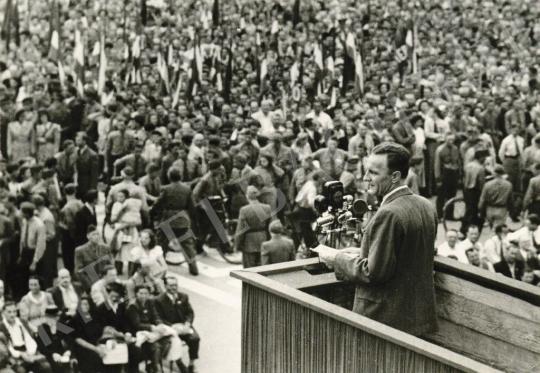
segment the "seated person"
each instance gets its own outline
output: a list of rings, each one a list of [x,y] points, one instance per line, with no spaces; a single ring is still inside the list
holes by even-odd
[[[118,273],[116,267],[112,265],[107,265],[103,270],[102,277],[92,285],[90,294],[93,302],[95,306],[99,306],[101,304],[105,302],[107,295],[106,289],[109,284],[114,283],[121,283],[118,277]]]
[[[57,308],[65,315],[70,317],[74,316],[75,312],[76,312],[80,297],[83,293],[81,287],[72,283],[70,273],[67,269],[63,268],[58,271],[58,284],[51,291],[52,298]]]
[[[10,356],[8,345],[8,339],[4,334],[0,333],[0,373],[15,373],[14,369],[14,365]],[[20,372],[23,372],[22,368]]]
[[[88,297],[82,296],[79,302],[78,310],[73,318],[69,321],[69,327],[73,329],[69,335],[73,348],[73,352],[78,362],[78,368],[81,373],[90,373],[101,372],[104,370],[103,359],[106,355],[106,347],[99,343],[103,332],[103,328],[95,318],[93,312],[91,312],[91,302]]]
[[[33,333],[37,332],[38,326],[44,322],[45,313],[48,307],[54,305],[53,299],[50,293],[41,290],[41,283],[39,278],[34,275],[30,276],[28,281],[29,291],[21,300],[19,304],[20,319],[27,322]]]
[[[172,276],[166,276],[165,281],[166,291],[157,297],[154,301],[155,308],[159,317],[165,324],[173,327],[180,337],[187,345],[189,350],[190,364],[190,370],[196,373],[196,361],[198,358],[200,339],[199,335],[193,327],[194,313],[189,301],[187,294],[178,291],[178,287],[177,278]]]
[[[39,338],[37,338],[38,350],[43,353],[55,373],[70,373],[72,365],[75,363],[71,357],[71,351],[66,339],[61,336],[60,333],[66,333],[72,329],[66,329],[57,333],[59,322],[60,311],[55,304],[47,308],[45,316],[45,322],[38,327],[38,334]]]
[[[149,274],[155,278],[159,278],[163,277],[167,270],[167,263],[165,262],[163,250],[161,246],[157,245],[156,237],[152,230],[146,229],[140,232],[140,245],[135,246],[131,251],[131,262],[135,263],[138,262],[149,265]]]
[[[106,341],[110,339],[120,342],[126,343],[128,347],[128,373],[138,373],[139,356],[140,352],[135,345],[135,338],[128,330],[128,326],[126,320],[126,304],[123,299],[125,295],[125,287],[119,283],[114,282],[106,286],[107,296],[105,302],[99,305],[95,311],[95,318],[104,330],[102,341]]]
[[[129,300],[135,299],[135,291],[136,287],[142,285],[146,286],[149,290],[152,296],[156,296],[164,292],[165,292],[165,287],[161,278],[154,277],[150,275],[150,263],[146,262],[141,263],[137,261],[136,265],[138,266],[137,270],[133,276],[127,281],[126,286]]]
[[[92,285],[96,282],[106,266],[112,264],[112,257],[109,247],[101,242],[100,234],[97,228],[92,224],[88,229],[87,238],[89,241],[75,249],[74,258],[74,276],[83,286],[84,290],[89,290]]]
[[[169,351],[170,343],[170,338],[165,335],[164,326],[161,319],[160,319],[150,298],[150,291],[148,287],[144,285],[139,285],[134,288],[135,297],[134,301],[127,307],[126,316],[127,330],[137,337],[137,346],[141,347],[143,358],[151,360],[147,370],[148,373],[155,373],[159,371],[160,362]]]
[[[521,279],[524,272],[524,261],[518,260],[519,254],[519,242],[516,240],[511,240],[508,246],[503,249],[503,257],[501,261],[493,265],[494,269],[496,273],[500,273],[504,276],[519,280]]]
[[[16,372],[20,368],[37,373],[47,373],[52,372],[51,367],[44,355],[38,351],[38,345],[27,322],[22,320],[17,317],[17,307],[14,302],[8,301],[4,306],[3,319],[0,325],[0,333],[2,333],[9,339],[8,348],[10,355],[14,360],[14,364]]]

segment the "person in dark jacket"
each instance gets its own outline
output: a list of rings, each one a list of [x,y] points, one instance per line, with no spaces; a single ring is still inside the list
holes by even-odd
[[[160,331],[160,327],[163,323],[158,314],[150,297],[150,291],[144,284],[136,287],[135,291],[136,299],[127,307],[126,314],[127,329],[132,335],[136,335],[140,331],[152,332],[159,335]],[[159,371],[159,366],[162,359],[169,349],[170,345],[170,338],[165,336],[154,342],[147,341],[142,344],[141,348],[143,356],[148,357],[151,362],[147,370],[148,373],[155,373]]]
[[[98,194],[96,190],[90,190],[85,194],[84,199],[84,204],[75,214],[73,220],[74,232],[74,241],[75,247],[82,245],[87,242],[87,236],[88,230],[90,226],[97,226],[96,206],[98,198]]]
[[[179,336],[187,345],[189,350],[190,364],[190,371],[196,371],[196,361],[198,358],[200,338],[193,326],[194,312],[190,304],[187,294],[178,291],[178,287],[177,278],[172,276],[167,276],[165,279],[166,292],[155,298],[154,303],[158,316],[166,325],[170,325],[177,331]]]
[[[501,261],[493,265],[495,272],[503,275],[510,278],[521,280],[524,270],[524,262],[519,260],[518,261],[519,254],[519,244],[516,240],[511,240],[509,246],[503,249],[503,257]]]
[[[87,140],[87,135],[83,132],[78,132],[76,138],[76,144],[78,147],[78,154],[76,162],[76,171],[78,191],[78,196],[81,197],[85,196],[90,190],[97,189],[98,180],[100,171],[99,170],[99,157],[95,151],[88,147]]]
[[[196,259],[195,243],[191,229],[191,216],[193,216],[194,207],[190,188],[181,181],[181,171],[173,167],[168,171],[169,184],[163,187],[160,195],[155,202],[151,210],[151,215],[158,228],[162,230],[173,249],[183,251],[188,260],[189,270],[192,275],[198,275],[198,269]]]
[[[261,250],[261,265],[278,263],[295,260],[295,247],[293,241],[289,238],[285,236],[285,231],[283,225],[278,219],[270,223],[269,228],[271,239],[268,241],[262,243]]]
[[[235,236],[235,245],[237,250],[243,252],[243,264],[244,268],[254,267],[260,265],[261,261],[261,244],[268,239],[268,225],[272,217],[271,207],[258,201],[259,192],[256,187],[251,185],[247,187],[246,195],[249,203],[241,208],[239,212],[239,216]]]

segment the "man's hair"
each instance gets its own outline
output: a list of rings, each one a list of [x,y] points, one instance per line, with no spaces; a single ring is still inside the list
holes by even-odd
[[[174,281],[178,282],[178,279],[176,277],[172,276],[168,275],[170,276],[165,276],[164,279],[164,284],[167,285],[168,285],[170,281]]]
[[[77,188],[76,184],[70,183],[66,185],[64,189],[66,195],[72,196],[76,194]]]
[[[536,225],[540,225],[540,217],[536,214],[529,214],[527,218],[531,223]]]
[[[467,231],[470,231],[471,229],[475,229],[479,230],[479,227],[476,225],[472,224],[467,227]]]
[[[372,149],[372,154],[377,155],[387,155],[387,165],[390,172],[394,172],[399,171],[402,179],[406,178],[408,174],[410,155],[409,151],[401,145],[393,142],[383,142]]]
[[[85,194],[84,198],[84,202],[90,203],[95,201],[98,197],[98,193],[97,190],[93,189],[91,189]]]
[[[181,174],[180,170],[174,167],[173,167],[169,169],[167,173],[169,178],[170,182],[177,182],[181,180]]]
[[[504,228],[507,228],[507,225],[505,224],[497,224],[494,229],[495,233],[497,234],[502,233]]]
[[[17,303],[15,301],[11,300],[7,300],[4,305],[4,309],[5,311],[8,307],[13,306],[17,308]]]
[[[110,271],[108,270],[115,269],[117,268],[115,266],[111,264],[108,264],[104,266],[102,270],[102,274],[101,272],[102,277],[103,277]]]
[[[138,294],[141,289],[145,289],[150,292],[150,288],[146,285],[144,284],[140,284],[142,285],[137,285],[134,290],[134,293],[137,294]]]

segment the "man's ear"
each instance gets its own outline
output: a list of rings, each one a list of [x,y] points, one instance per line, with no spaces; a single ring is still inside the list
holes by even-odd
[[[401,179],[401,172],[399,171],[394,171],[392,174],[392,183],[398,183]]]

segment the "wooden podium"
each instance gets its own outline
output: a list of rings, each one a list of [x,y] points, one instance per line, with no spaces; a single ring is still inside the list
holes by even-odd
[[[338,281],[333,273],[311,274],[305,269],[308,265],[317,263],[319,259],[309,259],[236,271],[231,275],[243,282],[242,315],[242,373],[249,373],[334,373],[385,373],[408,372],[413,373],[464,372],[540,372],[540,288],[520,282],[445,258],[435,259],[435,276],[437,307],[440,327],[438,332],[421,338],[416,337],[352,312],[354,285]]]

